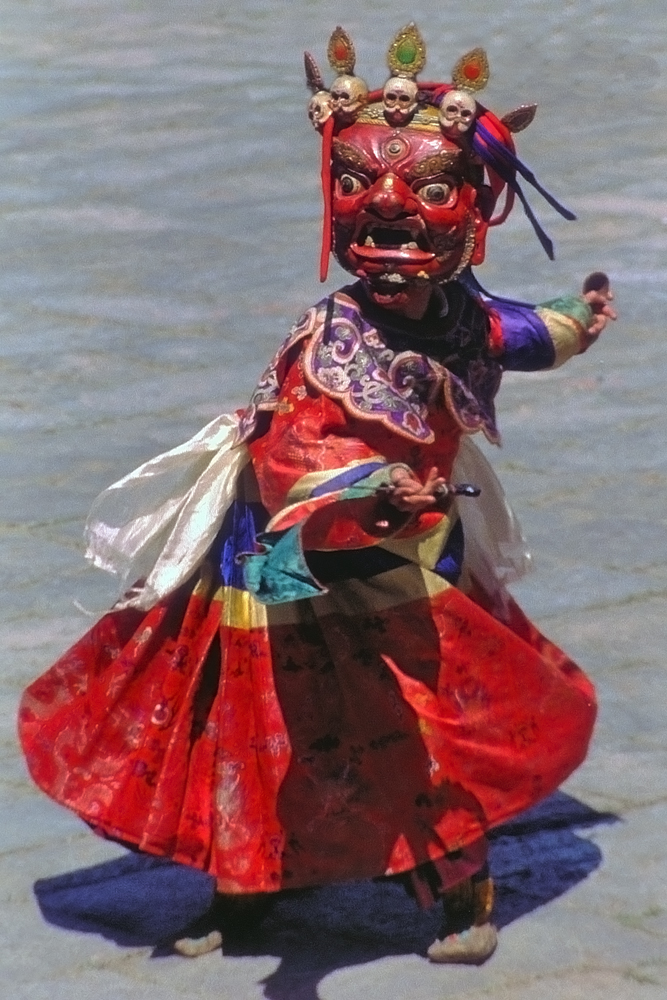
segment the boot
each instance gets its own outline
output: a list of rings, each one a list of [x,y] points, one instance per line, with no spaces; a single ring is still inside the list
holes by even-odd
[[[217,893],[208,911],[189,926],[173,943],[174,951],[186,957],[196,957],[222,948],[223,939],[238,939],[249,935],[267,914],[272,902],[272,896],[263,893],[232,896]]]
[[[444,919],[437,937],[426,953],[431,962],[439,963],[482,964],[494,951],[497,945],[497,931],[489,919],[492,911],[494,894],[493,882],[486,867],[481,872],[463,881],[445,892],[443,896]]]

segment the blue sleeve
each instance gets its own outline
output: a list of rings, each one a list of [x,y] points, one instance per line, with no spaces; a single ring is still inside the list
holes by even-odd
[[[554,342],[543,319],[531,308],[507,303],[493,302],[493,309],[500,321],[502,336],[502,347],[496,358],[505,370],[534,371],[553,367],[556,360],[556,351]]]

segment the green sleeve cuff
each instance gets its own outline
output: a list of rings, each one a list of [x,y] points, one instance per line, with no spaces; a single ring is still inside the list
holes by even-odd
[[[543,308],[560,313],[575,321],[585,330],[589,328],[593,320],[594,314],[590,306],[581,296],[575,295],[562,296],[540,304]]]

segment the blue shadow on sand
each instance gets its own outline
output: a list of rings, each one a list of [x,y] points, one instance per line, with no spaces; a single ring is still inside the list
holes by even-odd
[[[398,883],[382,881],[354,883],[280,894],[266,919],[251,938],[224,947],[227,955],[273,955],[282,959],[277,969],[263,983],[266,1000],[318,1000],[317,985],[331,971],[391,955],[423,953],[436,934],[440,920],[439,908],[421,912]],[[153,946],[156,958],[169,953],[168,943],[177,933],[208,909],[214,893],[214,881],[201,872],[144,854],[129,853],[111,861],[35,882],[34,891],[44,919],[58,926],[82,932],[97,933],[124,946]],[[500,928],[560,896],[600,866],[602,854],[596,844],[575,832],[619,821],[616,815],[599,812],[559,791],[544,802],[491,832],[490,863],[498,894],[493,918]]]

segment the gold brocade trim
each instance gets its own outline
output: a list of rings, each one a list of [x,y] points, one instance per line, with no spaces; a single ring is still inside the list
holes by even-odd
[[[469,217],[465,240],[464,248],[460,262],[455,270],[443,283],[450,283],[458,278],[468,265],[472,257],[475,247],[476,231],[475,218]]]
[[[570,317],[545,307],[537,307],[536,313],[545,324],[554,345],[555,353],[555,360],[551,368],[557,368],[581,351],[584,329],[577,321]]]
[[[266,606],[257,601],[254,596],[247,591],[241,590],[231,586],[226,586],[222,588],[223,607],[221,614],[221,625],[247,630],[267,627],[267,613]]]
[[[438,153],[424,159],[415,164],[409,172],[407,176],[409,180],[417,180],[423,177],[433,176],[444,172],[448,172],[460,165],[463,165],[463,151],[447,150]]]
[[[417,110],[408,124],[400,128],[407,130],[425,131],[441,133],[438,108],[428,106]],[[356,119],[356,123],[363,124],[381,125],[390,129],[395,129],[395,126],[389,125],[384,116],[384,105],[376,103],[363,108]]]
[[[337,138],[333,140],[333,152],[336,158],[340,160],[346,166],[350,168],[367,174],[372,168],[372,163],[355,147]]]

